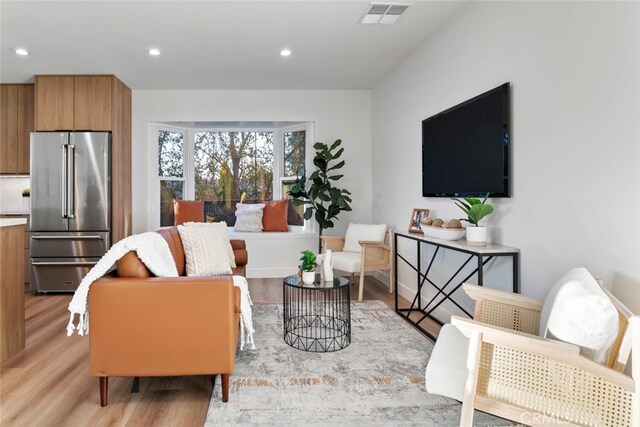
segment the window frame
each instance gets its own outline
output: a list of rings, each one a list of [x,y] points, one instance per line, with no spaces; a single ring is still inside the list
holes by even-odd
[[[297,177],[284,177],[284,133],[294,131],[305,131],[305,173],[313,167],[313,157],[311,153],[313,146],[313,122],[308,122],[280,128],[260,127],[192,127],[172,125],[166,125],[162,123],[150,123],[150,134],[149,164],[155,166],[150,168],[149,191],[148,199],[149,203],[148,219],[151,229],[160,229],[160,180],[178,180],[184,182],[184,200],[195,200],[195,132],[272,132],[274,144],[273,151],[274,155],[273,170],[273,200],[280,200],[286,197],[282,192],[282,183],[293,179]],[[184,160],[183,178],[160,177],[158,173],[159,156],[158,149],[158,134],[161,131],[178,132],[184,134],[184,146],[183,150]],[[289,226],[291,231],[317,233],[317,226],[315,221],[305,221],[305,226]]]

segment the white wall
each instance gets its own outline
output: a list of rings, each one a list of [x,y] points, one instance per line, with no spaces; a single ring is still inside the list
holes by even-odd
[[[640,3],[600,2],[478,2],[463,9],[373,89],[373,219],[406,230],[412,207],[430,207],[438,217],[449,218],[462,216],[448,199],[421,198],[421,120],[505,82],[511,82],[512,108],[512,199],[494,200],[497,212],[487,219],[494,242],[521,248],[522,285],[524,294],[543,298],[558,276],[573,266],[584,266],[601,279],[636,312],[640,312],[640,198]],[[484,283],[507,289],[511,284],[509,262],[498,262],[490,266]],[[409,295],[415,288],[415,274],[402,267],[399,277]],[[464,258],[448,253],[442,265],[449,271]]]
[[[329,234],[343,235],[349,222],[370,222],[372,218],[371,209],[371,92],[366,90],[340,91],[142,91],[132,91],[132,114],[133,168],[132,175],[133,197],[133,231],[137,233],[149,230],[148,218],[149,162],[148,130],[150,122],[183,121],[281,121],[314,122],[314,142],[319,141],[330,143],[339,138],[343,140],[345,167],[342,171],[345,175],[338,185],[353,192],[353,211],[341,213],[335,228],[326,232]],[[273,267],[289,265],[273,258],[278,253],[261,251],[250,255],[251,259],[274,260]]]

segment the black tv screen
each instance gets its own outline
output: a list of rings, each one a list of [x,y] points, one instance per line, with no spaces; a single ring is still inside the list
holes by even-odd
[[[509,82],[426,119],[422,122],[423,190],[423,197],[482,196],[489,192],[491,197],[509,197],[509,150],[510,136],[509,113]]]

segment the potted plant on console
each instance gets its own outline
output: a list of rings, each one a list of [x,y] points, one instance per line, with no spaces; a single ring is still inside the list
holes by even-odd
[[[487,203],[486,202],[489,196],[488,192],[482,200],[470,197],[465,197],[462,199],[456,198],[452,198],[456,205],[465,212],[468,218],[461,218],[462,221],[467,221],[470,225],[466,227],[467,244],[474,246],[485,246],[487,242],[487,227],[483,226],[479,226],[479,222],[485,217],[493,212],[493,206]]]
[[[316,259],[316,255],[310,250],[301,251],[302,255],[300,259],[301,263],[299,267],[300,269],[300,274],[302,278],[303,283],[308,284],[308,285],[313,283],[315,279],[315,272],[317,265]]]

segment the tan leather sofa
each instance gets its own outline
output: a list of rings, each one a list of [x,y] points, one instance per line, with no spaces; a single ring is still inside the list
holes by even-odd
[[[223,402],[228,402],[229,377],[233,370],[238,336],[240,301],[239,288],[234,287],[231,276],[201,277],[186,277],[184,250],[176,226],[157,231],[169,244],[180,278],[153,277],[134,252],[129,252],[118,263],[117,275],[102,278],[92,284],[89,294],[90,334],[90,374],[99,378],[101,406],[107,406],[108,380],[109,376],[166,376],[222,374]],[[231,240],[237,266],[233,274],[244,275],[248,257],[244,240]]]

